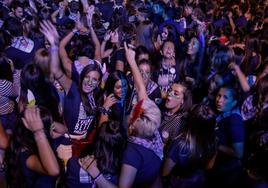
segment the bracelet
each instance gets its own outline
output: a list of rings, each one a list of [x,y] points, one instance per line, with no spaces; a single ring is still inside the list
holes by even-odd
[[[99,107],[99,111],[103,114],[105,115],[109,115],[111,111],[111,109],[108,109],[107,111],[107,109],[103,107]]]
[[[49,50],[51,54],[53,52],[58,52],[58,48],[59,50],[58,46],[51,46]]]
[[[78,29],[73,29],[72,32],[74,35],[78,32]]]
[[[94,179],[93,177],[93,181],[96,182],[102,174],[101,171]]]
[[[62,73],[59,77],[55,77],[56,81],[57,80],[61,79],[64,75],[64,73]]]

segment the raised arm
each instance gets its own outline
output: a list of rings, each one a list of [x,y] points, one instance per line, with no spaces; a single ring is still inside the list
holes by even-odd
[[[24,114],[24,118],[22,118],[24,124],[26,128],[33,132],[35,141],[38,149],[38,156],[36,155],[32,155],[27,159],[26,164],[28,168],[39,173],[48,175],[52,176],[56,176],[59,175],[60,171],[59,165],[57,161],[56,157],[51,147],[44,131],[44,126],[40,116],[40,111],[36,106],[29,108],[26,109]]]
[[[50,53],[51,59],[50,69],[53,74],[55,79],[58,80],[61,85],[64,89],[67,94],[72,84],[72,80],[65,75],[60,66],[59,55],[58,44],[59,36],[57,31],[54,25],[49,21],[43,21],[41,24],[41,28],[40,30],[45,36],[51,45]]]
[[[231,11],[229,11],[227,16],[228,16],[229,21],[233,35],[236,31],[236,27],[235,24],[233,20],[233,15]]]
[[[250,86],[249,85],[246,77],[238,65],[234,63],[230,63],[229,68],[230,68],[235,71],[237,77],[242,89],[244,92],[248,92],[250,90]]]
[[[80,21],[80,13],[78,13],[78,17],[75,24],[75,28],[69,33],[60,41],[59,52],[60,57],[63,64],[64,69],[68,77],[71,78],[72,71],[71,69],[72,65],[72,61],[69,57],[67,53],[65,48],[67,44],[71,41],[72,37],[74,36],[76,32],[80,31],[84,26],[83,25]]]
[[[109,56],[112,52],[113,50],[111,49],[105,50],[106,45],[108,40],[110,40],[111,34],[110,36],[110,31],[107,31],[105,34],[103,42],[101,44],[101,58],[105,58]]]
[[[72,62],[70,58],[69,58],[65,48],[66,46],[70,41],[74,35],[77,30],[75,29],[77,28],[74,29],[69,33],[60,41],[59,50],[59,55],[61,60],[63,64],[64,69],[68,77],[71,78],[71,66]]]
[[[148,97],[144,83],[140,72],[138,67],[136,63],[135,56],[135,51],[128,47],[126,43],[124,43],[124,46],[127,60],[129,64],[133,75],[134,81],[134,83],[136,87],[138,95],[138,99],[140,100],[147,99]]]
[[[96,8],[92,5],[87,8],[87,21],[90,32],[91,37],[93,42],[95,46],[95,48],[94,59],[100,62],[101,62],[101,46],[98,38],[92,25],[93,21],[92,23],[93,16],[95,9]]]

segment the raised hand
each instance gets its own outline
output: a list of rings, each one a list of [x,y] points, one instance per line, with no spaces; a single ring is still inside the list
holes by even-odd
[[[88,7],[87,10],[87,20],[89,27],[92,26],[92,18],[95,11],[95,7],[96,6],[92,5]]]
[[[51,45],[51,46],[56,45],[58,45],[59,41],[59,35],[55,26],[49,21],[44,20],[44,21],[41,22],[40,26],[40,30],[45,36]]]
[[[75,28],[79,31],[83,30],[84,26],[82,22],[80,20],[81,16],[79,11],[77,14],[77,17],[75,23]]]
[[[79,162],[80,166],[84,169],[94,178],[100,173],[99,169],[97,167],[97,162],[94,156],[92,154],[91,156],[87,156],[79,160]]]
[[[126,57],[129,64],[135,62],[135,52],[132,48],[128,47],[127,43],[125,42],[124,41],[124,45],[125,53]]]
[[[110,94],[109,96],[105,98],[104,102],[103,107],[107,110],[114,104],[118,101],[117,100],[114,96],[114,94]]]
[[[25,127],[34,133],[39,130],[42,130],[44,126],[40,116],[40,109],[38,107],[35,106],[26,108],[24,113],[24,117],[22,118],[23,124],[24,122]]]

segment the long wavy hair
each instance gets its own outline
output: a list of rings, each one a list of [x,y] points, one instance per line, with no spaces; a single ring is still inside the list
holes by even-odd
[[[17,123],[13,132],[13,134],[11,138],[11,142],[6,154],[6,159],[8,167],[7,176],[7,181],[10,188],[15,188],[19,187],[21,188],[25,188],[27,187],[26,183],[25,178],[22,173],[21,169],[21,167],[26,164],[21,164],[20,159],[20,153],[25,151],[31,155],[37,155],[38,157],[38,151],[34,136],[32,132],[26,128],[21,119],[24,116],[20,116],[17,120]],[[53,121],[51,112],[47,109],[43,107],[40,106],[40,115],[44,124],[44,130],[49,139],[49,135],[50,127]]]
[[[114,87],[117,81],[121,80],[122,82],[122,79],[125,83],[126,82],[125,88],[123,88],[123,84],[122,87],[122,93],[124,89],[126,91],[124,91],[125,93],[125,98],[129,97],[130,91],[130,87],[126,76],[122,71],[116,70],[116,71],[109,75],[109,76],[105,84],[105,88],[103,89],[107,92],[107,96],[114,92]]]
[[[102,123],[102,124],[97,134],[96,139],[95,145],[93,153],[94,155],[97,159],[97,164],[100,171],[108,173],[116,174],[120,172],[121,163],[123,151],[124,151],[126,144],[126,135],[124,131],[123,127],[119,122],[115,121],[109,121]]]
[[[23,112],[26,107],[28,103],[28,101],[27,94],[29,89],[32,92],[34,96],[36,101],[36,105],[38,105],[46,107],[51,113],[54,121],[60,121],[61,123],[61,117],[59,111],[59,100],[56,91],[55,87],[50,83],[46,79],[44,74],[39,66],[35,64],[28,64],[22,69],[21,76],[21,89],[19,103],[19,112]]]
[[[89,102],[88,95],[88,94],[83,91],[82,87],[83,81],[87,74],[92,71],[97,71],[99,74],[100,75],[99,80],[100,82],[102,79],[102,73],[100,68],[98,64],[96,63],[92,64],[90,64],[85,67],[84,68],[81,73],[80,75],[79,84],[79,89],[82,102],[83,106],[85,110],[88,115],[95,115],[97,109],[92,107],[91,106]],[[93,91],[93,95],[96,105],[97,105],[100,103],[101,97],[102,92],[99,86],[99,84]]]
[[[176,138],[182,150],[186,149],[188,151],[189,149],[189,158],[188,163],[192,168],[191,164],[195,165],[199,167],[205,168],[205,167],[215,154],[217,149],[216,136],[215,138],[214,127],[215,121],[213,111],[207,106],[203,104],[197,104],[199,105],[194,105],[190,111],[188,120],[187,121],[187,126],[185,126],[181,132]]]

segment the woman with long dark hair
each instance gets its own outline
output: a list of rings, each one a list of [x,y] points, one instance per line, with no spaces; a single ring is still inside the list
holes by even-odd
[[[22,69],[21,74],[21,88],[19,102],[18,101],[19,112],[23,112],[29,103],[33,100],[35,101],[34,104],[43,106],[50,110],[52,114],[53,118],[54,121],[61,122],[61,116],[59,112],[59,100],[58,95],[56,89],[46,78],[43,72],[39,66],[35,64],[28,64]],[[32,94],[34,98],[30,99],[28,96]]]
[[[80,166],[87,161],[92,159],[94,155],[98,167],[102,173],[105,179],[115,184],[119,183],[118,182],[118,178],[122,159],[122,155],[125,148],[126,142],[124,130],[120,123],[115,121],[109,121],[102,123],[97,133],[93,151],[88,150],[83,158],[73,157],[68,161],[67,168],[66,183],[67,187],[88,187],[92,187],[96,186],[96,177],[93,177],[85,171],[88,169],[84,169]]]
[[[163,168],[162,175],[169,180],[166,183],[172,187],[189,188],[198,188],[205,187],[205,170],[208,166],[210,162],[216,154],[216,140],[214,132],[214,118],[212,110],[206,106],[201,104],[193,107],[190,112],[189,117],[187,121],[187,125],[181,130],[179,134],[174,140],[168,149],[168,153]]]
[[[103,107],[101,111],[102,111],[99,124],[106,120],[114,120],[123,123],[124,119],[125,121],[124,117],[127,113],[127,111],[129,104],[130,92],[130,88],[129,83],[125,74],[118,70],[109,75],[108,79],[106,81],[104,89],[105,91],[105,95],[107,96],[104,101]]]
[[[98,99],[100,98],[101,92],[99,85],[102,75],[101,69],[97,63],[86,65],[80,74],[78,83],[72,80],[62,71],[60,67],[58,47],[58,40],[59,38],[58,33],[54,25],[50,22],[43,22],[41,25],[41,30],[51,44],[51,71],[54,75],[55,79],[61,84],[65,92],[63,115],[65,124],[66,124],[68,131],[68,135],[65,135],[66,137],[79,139],[78,140],[77,144],[81,143],[83,138],[87,137],[87,141],[92,142],[92,136],[94,136],[97,117],[98,107]],[[78,151],[77,155],[80,155],[80,151]],[[77,150],[82,150],[83,148]]]
[[[9,187],[15,188],[18,187],[26,188],[31,187],[55,187],[56,181],[56,176],[60,174],[59,165],[51,146],[50,127],[52,126],[53,120],[52,115],[49,110],[42,107],[33,106],[25,109],[23,117],[19,117],[18,122],[11,140],[11,145],[9,150],[7,153],[8,167],[8,181]]]

